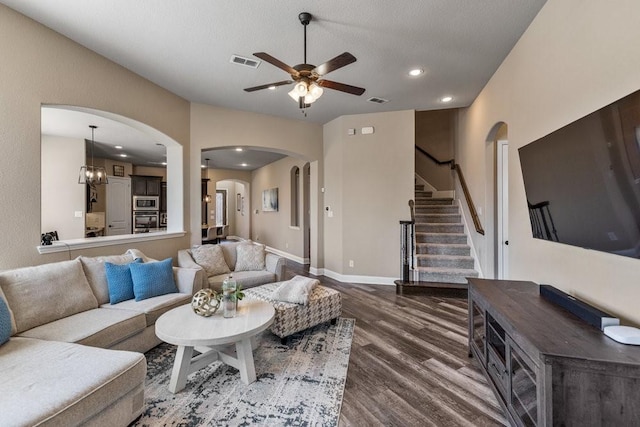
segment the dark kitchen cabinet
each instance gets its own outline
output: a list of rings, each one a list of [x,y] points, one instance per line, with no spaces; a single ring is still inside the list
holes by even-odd
[[[132,195],[137,196],[160,196],[161,191],[162,177],[158,176],[131,175],[132,185]]]

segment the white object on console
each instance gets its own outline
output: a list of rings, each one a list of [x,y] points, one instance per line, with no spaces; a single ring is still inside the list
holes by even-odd
[[[604,328],[604,334],[609,337],[618,342],[625,344],[636,345],[640,345],[640,329],[634,327],[626,326],[621,326],[608,326]]]

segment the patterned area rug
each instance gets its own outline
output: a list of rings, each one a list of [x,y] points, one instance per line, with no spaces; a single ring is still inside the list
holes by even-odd
[[[174,359],[176,347],[165,343],[146,353],[148,370],[145,391],[146,410],[135,425],[144,426],[199,426],[203,425],[228,426],[262,425],[267,426],[293,425],[300,426],[337,426],[346,378],[355,320],[340,318],[335,326],[326,323],[289,337],[287,345],[282,345],[279,338],[267,331],[258,336],[259,346],[254,352],[257,381],[248,385],[241,383],[239,371],[218,361],[190,375],[185,389],[174,395],[167,390]]]

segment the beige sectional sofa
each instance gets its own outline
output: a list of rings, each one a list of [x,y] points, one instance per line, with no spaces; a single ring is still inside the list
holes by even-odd
[[[284,280],[286,264],[285,258],[266,251],[265,246],[249,241],[228,241],[223,242],[218,245],[203,245],[203,247],[208,247],[219,246],[222,250],[224,262],[228,268],[226,273],[208,275],[201,265],[194,260],[193,249],[183,249],[178,252],[178,265],[181,267],[197,269],[203,270],[203,279],[202,288],[210,288],[219,291],[221,288],[223,280],[231,274],[238,285],[245,289],[269,283],[278,282]],[[262,254],[262,268],[248,269],[243,269],[240,272],[237,267],[240,265],[238,255],[242,256],[247,251],[238,250],[239,245],[251,245],[249,248],[261,250]],[[240,262],[246,266],[247,262]]]
[[[11,315],[11,338],[0,347],[0,425],[119,425],[126,426],[142,413],[144,402],[144,384],[146,372],[146,359],[140,352],[147,351],[161,342],[154,334],[154,321],[167,310],[189,302],[193,293],[202,285],[202,270],[173,267],[173,276],[179,292],[152,297],[141,301],[129,300],[113,305],[109,303],[109,293],[104,263],[122,264],[132,262],[137,256],[153,262],[138,251],[131,250],[123,255],[96,257],[82,257],[72,260],[0,272],[0,298],[4,299]]]

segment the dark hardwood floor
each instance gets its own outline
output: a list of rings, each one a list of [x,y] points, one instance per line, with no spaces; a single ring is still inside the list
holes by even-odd
[[[503,413],[484,377],[475,364],[475,360],[468,357],[467,333],[467,298],[418,295],[396,296],[394,286],[346,284],[321,276],[323,285],[342,291],[343,298],[342,317],[355,318],[356,323],[340,419],[340,426],[484,426],[507,425]],[[287,260],[287,279],[297,274],[311,276],[306,267]]]

